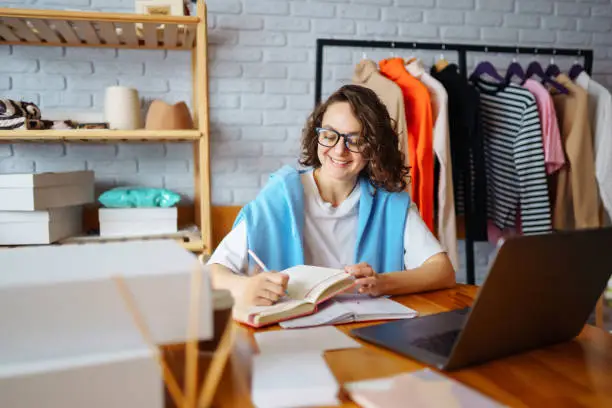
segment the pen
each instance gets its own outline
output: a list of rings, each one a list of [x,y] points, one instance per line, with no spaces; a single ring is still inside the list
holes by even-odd
[[[258,257],[252,250],[248,249],[248,253],[254,260],[262,269],[263,271],[268,272],[269,272],[269,270],[266,266]]]
[[[265,272],[270,272],[270,271],[267,267],[252,250],[248,249],[247,252],[262,269]],[[286,289],[284,293],[288,295],[288,291]]]

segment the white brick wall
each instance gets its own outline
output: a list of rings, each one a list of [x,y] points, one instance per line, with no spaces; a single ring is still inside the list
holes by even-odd
[[[253,196],[271,171],[284,163],[294,163],[302,124],[312,106],[314,91],[314,49],[316,37],[420,41],[486,42],[491,44],[587,47],[595,49],[594,77],[607,86],[612,86],[612,3],[608,0],[270,0],[209,0],[210,95],[213,171],[213,203],[218,204],[242,204]],[[0,95],[28,99],[40,105],[44,113],[46,108],[63,109],[102,110],[104,87],[115,84],[135,85],[144,97],[161,97],[171,102],[184,99],[190,104],[191,79],[188,53],[179,51],[168,52],[78,48],[22,47],[2,46],[0,50]],[[91,145],[0,146],[0,172],[89,168],[99,172],[98,180],[104,187],[135,183],[167,186],[189,196],[193,194],[192,155],[189,144],[167,144],[150,147]],[[333,48],[326,50],[323,74],[325,95],[350,79],[352,68],[364,52],[373,59],[390,56],[390,50],[361,50]],[[133,0],[11,0],[8,6],[133,12]],[[415,52],[427,62],[433,62],[436,53]],[[566,70],[572,62],[571,58],[558,61]],[[485,56],[473,54],[469,59],[471,65]],[[511,56],[493,57],[503,65]],[[448,59],[457,58],[453,53],[446,53]],[[524,62],[532,57],[522,56]]]

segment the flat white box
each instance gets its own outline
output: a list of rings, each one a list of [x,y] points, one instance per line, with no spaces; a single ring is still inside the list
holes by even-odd
[[[94,171],[77,171],[73,172],[59,172],[11,174],[0,174],[0,210],[17,211],[25,211],[44,210],[56,207],[74,206],[94,202]]]
[[[72,206],[70,207],[60,207],[37,211],[0,211],[0,245],[28,245],[49,244],[68,237],[82,234],[82,206]]]
[[[178,215],[176,206],[168,208],[99,208],[100,237],[128,237],[175,233],[179,230],[177,222]]]
[[[162,377],[157,364],[147,348],[126,352],[111,354],[100,354],[68,359],[44,361],[28,364],[6,365],[0,367],[0,407],[15,408],[67,408],[72,407],[105,408],[113,407],[122,408],[164,408],[164,389]]]
[[[196,256],[171,239],[114,243],[69,244],[58,246],[23,247],[0,250],[0,366],[31,363],[49,360],[59,360],[101,354],[110,354],[143,349],[147,347],[112,277],[118,275],[123,276],[149,329],[156,344],[184,343],[187,339],[191,276],[196,269],[203,272],[199,311],[198,337],[201,341],[211,339],[213,334],[213,311],[210,281],[205,267],[198,260]]]

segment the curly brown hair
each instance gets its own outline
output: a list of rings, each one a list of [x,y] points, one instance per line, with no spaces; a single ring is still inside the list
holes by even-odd
[[[360,123],[362,128],[360,136],[363,140],[364,146],[362,154],[368,163],[360,175],[367,177],[374,187],[384,189],[390,192],[398,192],[406,189],[409,178],[409,168],[404,165],[404,156],[398,147],[398,137],[387,109],[375,92],[365,87],[351,84],[343,86],[336,91],[323,103],[317,106],[308,119],[302,135],[300,165],[317,168],[322,166],[317,153],[318,146],[317,135],[315,128],[321,126],[323,117],[329,106],[338,102],[348,102],[355,116]]]

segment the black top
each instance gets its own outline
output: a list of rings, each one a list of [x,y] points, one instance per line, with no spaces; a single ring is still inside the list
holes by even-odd
[[[455,200],[458,214],[465,214],[465,193],[467,187],[471,190],[470,213],[466,219],[471,237],[477,241],[487,241],[487,190],[484,147],[484,142],[480,122],[480,96],[477,90],[468,84],[468,80],[460,74],[456,64],[449,64],[439,72],[435,72],[435,66],[431,70],[431,75],[444,86],[448,94],[449,131]],[[470,181],[470,185],[466,186],[466,181]]]

